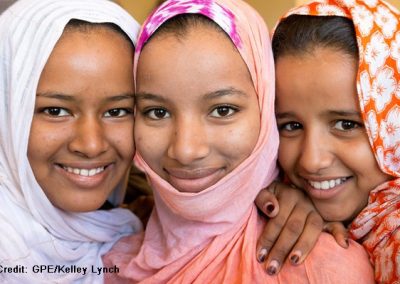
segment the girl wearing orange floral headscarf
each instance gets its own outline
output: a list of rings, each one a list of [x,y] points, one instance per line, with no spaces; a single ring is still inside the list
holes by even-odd
[[[375,279],[381,283],[393,283],[400,280],[400,261],[398,257],[400,250],[400,234],[398,229],[400,224],[400,81],[400,13],[385,1],[373,0],[364,1],[350,0],[327,0],[309,3],[293,9],[281,20],[275,31],[272,43],[276,62],[277,102],[276,114],[280,135],[279,161],[287,176],[294,185],[305,190],[324,219],[331,221],[345,221],[350,223],[350,235],[362,243],[369,253],[375,268]]]

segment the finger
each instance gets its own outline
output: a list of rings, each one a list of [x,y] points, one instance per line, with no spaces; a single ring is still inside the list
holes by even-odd
[[[295,207],[292,213],[288,219],[281,233],[278,237],[269,254],[266,263],[266,270],[269,275],[274,275],[278,273],[282,265],[287,257],[291,253],[294,246],[303,232],[303,229],[306,223],[307,216],[309,213],[311,211],[303,207]],[[322,224],[320,229],[322,232]]]
[[[277,199],[273,193],[266,189],[262,189],[257,196],[256,200],[255,201],[256,206],[266,215],[271,218],[273,218],[278,214],[279,210],[279,204]]]
[[[257,260],[260,262],[264,262],[267,256],[279,235],[286,222],[286,217],[282,213],[274,218],[269,220],[265,226],[262,233],[259,238],[257,244]]]
[[[295,194],[287,194],[280,192],[278,192],[279,198],[284,198],[285,201],[279,208],[278,214],[273,218],[270,219],[266,224],[261,235],[260,236],[257,243],[257,258],[259,262],[263,262],[273,246],[281,232],[286,223],[286,221],[289,217],[292,211],[295,207],[299,198],[299,196]],[[263,194],[267,194],[265,189]],[[265,198],[261,196],[260,198]]]
[[[344,248],[348,248],[349,244],[348,237],[348,232],[346,228],[343,223],[339,222],[327,222],[324,227],[324,231],[325,231],[333,235],[336,241],[340,246]]]
[[[293,246],[292,251],[289,256],[289,260],[291,264],[296,265],[300,264],[303,262],[314,247],[324,227],[324,223],[322,218],[316,211],[311,211],[308,215],[303,231],[299,237],[295,245]]]
[[[268,221],[263,230],[262,234],[261,234],[257,243],[257,258],[259,262],[264,262],[267,256],[277,239],[286,223],[286,221],[289,217],[292,211],[295,207],[299,199],[303,198],[300,192],[300,196],[297,192],[293,193],[293,189],[292,189],[285,185],[280,186],[280,184],[273,189],[276,189],[276,193],[281,200],[286,200],[282,203],[276,216]],[[263,204],[263,203],[266,198],[265,196],[269,196],[270,192],[264,189],[259,195],[259,204]]]

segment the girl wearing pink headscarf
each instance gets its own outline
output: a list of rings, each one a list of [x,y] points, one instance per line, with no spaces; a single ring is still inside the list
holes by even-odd
[[[119,266],[119,275],[107,275],[109,282],[119,283],[124,279],[131,282],[156,283],[338,283],[373,283],[372,269],[363,249],[353,242],[347,250],[339,247],[331,237],[323,233],[314,249],[304,263],[298,266],[284,265],[279,275],[270,277],[254,257],[257,238],[266,222],[259,216],[253,202],[258,192],[277,176],[276,161],[278,135],[274,113],[274,66],[267,28],[259,15],[243,1],[214,0],[176,1],[165,1],[146,21],[139,36],[135,59],[136,92],[137,106],[135,129],[136,154],[135,161],[147,174],[154,192],[155,207],[144,234],[125,238],[117,244],[105,258],[106,264]]]
[[[272,43],[276,62],[277,94],[277,118],[280,135],[279,161],[285,173],[294,185],[305,190],[324,219],[331,221],[346,221],[349,226],[351,236],[366,248],[375,266],[375,278],[380,283],[398,283],[400,276],[398,255],[400,242],[399,225],[400,209],[400,100],[399,89],[400,47],[400,13],[385,1],[328,0],[310,3],[293,9],[279,23],[274,34]]]

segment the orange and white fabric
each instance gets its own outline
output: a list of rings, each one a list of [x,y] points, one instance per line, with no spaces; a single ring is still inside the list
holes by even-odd
[[[360,241],[368,251],[375,266],[375,272],[376,280],[381,283],[400,283],[400,178],[400,35],[400,14],[398,10],[385,1],[377,0],[326,0],[311,3],[294,8],[286,16],[293,14],[298,14],[320,16],[341,16],[351,19],[354,24],[359,50],[359,67],[357,77],[357,88],[361,110],[372,150],[380,168],[384,173],[393,176],[393,180],[379,186],[370,193],[368,206],[357,216],[350,226],[350,232],[353,238]]]
[[[135,61],[136,65],[143,45],[156,29],[168,19],[179,14],[192,13],[201,14],[209,18],[222,28],[234,43],[248,68],[258,97],[261,114],[261,126],[259,139],[251,155],[234,170],[214,185],[198,193],[184,193],[177,190],[151,170],[138,152],[134,158],[139,167],[144,169],[154,190],[155,207],[146,229],[144,236],[134,236],[120,240],[105,258],[107,265],[117,265],[120,269],[119,277],[105,279],[118,284],[125,278],[133,282],[150,283],[341,283],[373,283],[373,272],[366,253],[359,244],[351,243],[349,250],[341,249],[329,235],[323,234],[315,248],[304,264],[297,266],[285,265],[278,276],[269,276],[262,265],[256,261],[256,242],[266,222],[258,214],[254,202],[257,193],[274,179],[277,173],[276,162],[278,143],[278,134],[274,112],[274,63],[267,29],[261,17],[247,4],[240,0],[171,0],[166,2],[147,19],[139,35]]]

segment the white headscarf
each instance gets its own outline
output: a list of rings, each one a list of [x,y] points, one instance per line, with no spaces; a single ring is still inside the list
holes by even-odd
[[[0,232],[0,265],[4,267],[25,267],[24,273],[0,273],[0,283],[70,283],[75,280],[82,283],[101,283],[104,276],[91,273],[92,264],[95,269],[102,266],[101,256],[121,237],[141,229],[141,223],[133,214],[123,209],[104,210],[85,213],[67,213],[53,206],[48,199],[35,179],[27,157],[28,138],[34,109],[37,85],[42,71],[50,54],[68,22],[73,18],[95,23],[108,22],[118,25],[130,38],[135,45],[139,25],[129,14],[116,4],[106,0],[20,0],[0,16]],[[34,265],[59,265],[62,270],[71,267],[87,268],[86,274],[80,273],[33,273]],[[114,192],[114,196],[122,196],[123,192]]]

